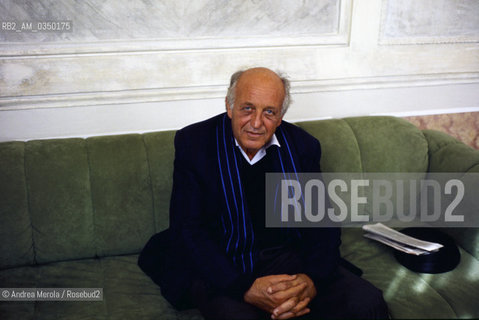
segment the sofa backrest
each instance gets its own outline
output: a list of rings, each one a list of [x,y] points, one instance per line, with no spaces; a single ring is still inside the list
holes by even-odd
[[[302,122],[297,124],[317,138],[321,143],[322,150],[321,169],[325,172],[426,172],[428,167],[428,144],[422,132],[412,124],[400,118],[381,116],[374,117],[369,116],[365,117],[360,117]]]
[[[134,253],[139,252],[152,234],[167,228],[169,203],[171,191],[174,154],[174,131],[152,133],[94,137],[86,139],[63,139],[0,143],[0,268],[64,260]],[[406,121],[390,117],[364,117],[336,120],[311,121],[298,124],[320,140],[323,148],[322,169],[327,172],[361,172],[365,171],[394,172],[425,172],[428,166],[427,143],[421,132]]]
[[[171,188],[174,153],[173,141],[174,131],[153,133],[95,137],[84,139],[63,139],[0,143],[0,268],[73,259],[133,253],[139,252],[151,235],[168,227],[168,211]]]

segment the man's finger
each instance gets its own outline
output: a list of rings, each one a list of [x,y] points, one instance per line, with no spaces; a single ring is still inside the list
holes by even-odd
[[[307,297],[306,298],[300,301],[291,311],[295,313],[298,313],[305,308],[309,303],[311,298]]]
[[[293,281],[297,279],[297,275],[279,274],[281,275],[268,276],[268,279],[271,283],[271,285],[267,288],[267,292],[271,294],[280,290],[275,288],[276,285],[287,282]]]
[[[271,295],[274,299],[279,301],[283,301],[292,297],[300,297],[307,286],[307,283],[303,282],[297,285],[287,289],[283,291],[279,291]]]
[[[282,281],[272,285],[268,288],[268,293],[273,294],[280,291],[284,291],[288,289],[297,285],[298,285],[297,279],[292,280]]]
[[[274,319],[282,320],[283,319],[289,319],[295,317],[299,317],[306,314],[310,312],[310,308],[306,308],[297,313],[291,312],[293,311],[286,312],[278,316],[274,316],[274,313],[271,318]]]
[[[284,313],[289,311],[295,307],[296,306],[298,302],[298,298],[296,297],[292,297],[273,310],[273,315],[277,317]]]
[[[295,317],[299,317],[310,312],[310,309],[308,308],[306,308],[304,309],[299,312],[295,314]]]
[[[273,314],[274,317],[271,318],[275,319],[287,319],[293,317],[295,317],[308,313],[310,309],[306,308],[306,307],[310,301],[310,298],[306,298],[302,300],[295,306],[290,310],[280,314],[274,313]]]
[[[273,319],[288,319],[296,316],[296,314],[290,311],[288,312],[286,312],[278,316],[275,316],[273,313],[271,317]]]

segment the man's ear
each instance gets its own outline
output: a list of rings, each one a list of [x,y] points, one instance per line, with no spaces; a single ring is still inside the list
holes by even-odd
[[[277,125],[276,129],[279,125],[280,125],[284,116],[283,114],[279,119]]]
[[[225,104],[227,113],[229,118],[231,119],[232,117],[232,109],[231,109],[227,98],[225,98]]]

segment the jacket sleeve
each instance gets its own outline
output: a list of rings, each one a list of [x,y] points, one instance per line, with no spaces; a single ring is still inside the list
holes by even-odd
[[[211,199],[211,195],[206,194],[197,172],[202,168],[195,168],[198,159],[191,151],[190,141],[184,136],[182,131],[178,131],[175,140],[175,155],[172,196],[170,207],[170,227],[179,238],[192,262],[195,273],[210,285],[229,294],[241,296],[251,285],[253,280],[239,272],[236,267],[228,258],[225,252],[219,245],[207,224],[205,205],[206,201],[218,201],[218,199]]]

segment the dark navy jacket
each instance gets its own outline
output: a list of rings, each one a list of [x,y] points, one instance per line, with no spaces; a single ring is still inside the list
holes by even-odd
[[[180,309],[190,306],[188,294],[192,279],[199,278],[205,281],[212,287],[227,292],[232,290],[245,292],[254,280],[234,264],[226,254],[221,222],[221,213],[227,210],[218,165],[216,135],[217,125],[224,113],[209,119],[186,127],[178,131],[175,138],[175,155],[172,196],[170,206],[170,228],[162,233],[155,235],[146,246],[139,259],[139,266],[162,288],[162,294],[176,307]],[[336,270],[339,260],[340,231],[336,228],[323,228],[307,229],[297,229],[301,234],[299,246],[304,254],[304,270],[297,270],[309,275],[317,285],[322,281],[326,281]],[[280,127],[289,137],[291,150],[298,161],[298,172],[319,172],[319,162],[321,154],[320,143],[313,137],[295,125],[282,121]]]

